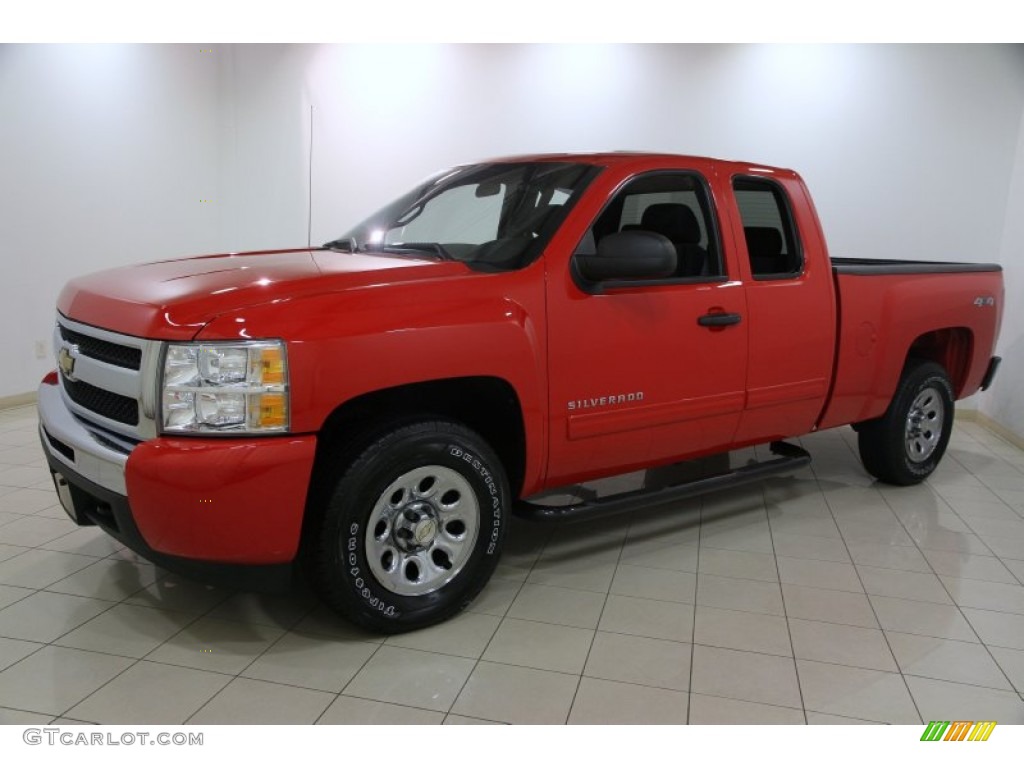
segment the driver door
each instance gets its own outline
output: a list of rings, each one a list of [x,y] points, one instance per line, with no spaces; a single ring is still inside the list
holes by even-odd
[[[734,437],[745,402],[747,336],[745,287],[727,274],[709,179],[714,177],[711,163],[698,168],[643,173],[628,181],[595,219],[580,244],[581,249],[595,248],[602,238],[619,231],[642,230],[657,232],[670,240],[677,251],[677,270],[659,279],[620,280],[604,285],[592,283],[574,267],[566,275],[549,276],[549,350],[551,430],[548,474],[550,486],[677,461],[716,449],[727,450]]]

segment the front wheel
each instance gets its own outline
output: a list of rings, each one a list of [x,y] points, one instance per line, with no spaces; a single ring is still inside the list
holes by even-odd
[[[883,482],[905,486],[922,482],[935,470],[945,451],[951,434],[954,412],[954,394],[948,375],[943,367],[933,362],[919,361],[907,365],[888,410],[881,418],[859,425],[858,446],[863,465],[870,474]]]
[[[351,620],[367,628],[388,633],[403,632],[437,623],[462,610],[483,588],[495,568],[502,546],[510,493],[504,471],[492,450],[476,433],[454,422],[424,421],[397,428],[370,441],[341,475],[330,495],[314,547],[314,578],[324,601]]]

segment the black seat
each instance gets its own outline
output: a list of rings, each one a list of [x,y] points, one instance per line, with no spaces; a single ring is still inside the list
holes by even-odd
[[[563,206],[555,204],[544,204],[526,212],[522,216],[522,220],[517,222],[513,223],[511,228],[515,230],[515,235],[524,235],[537,236],[550,217],[554,215]]]
[[[648,206],[643,212],[640,228],[662,234],[670,240],[676,248],[678,258],[676,276],[688,277],[701,275],[707,258],[706,250],[700,246],[701,234],[697,217],[689,206],[679,203],[657,203]]]
[[[783,240],[782,233],[774,227],[745,227],[744,231],[752,272],[756,276],[788,273],[792,270],[789,264],[789,260],[783,253]]]

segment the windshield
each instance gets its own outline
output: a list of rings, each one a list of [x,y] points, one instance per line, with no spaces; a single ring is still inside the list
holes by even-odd
[[[459,260],[481,270],[502,270],[522,267],[537,257],[597,169],[588,165],[558,162],[533,162],[529,163],[495,163],[458,167],[432,177],[428,182],[396,200],[336,240],[325,245],[340,250],[427,254],[443,259]]]

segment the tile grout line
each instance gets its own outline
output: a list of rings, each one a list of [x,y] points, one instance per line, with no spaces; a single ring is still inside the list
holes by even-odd
[[[217,603],[213,604],[205,613],[199,615],[185,627],[167,639],[140,661],[144,660],[152,663],[194,670],[207,673],[227,676],[231,678],[197,707],[189,716],[184,719],[182,725],[186,724],[206,706],[229,686],[240,679],[262,682],[294,688],[303,688],[295,685],[260,680],[253,678],[241,678],[241,674],[288,634],[295,627],[311,614],[316,608],[311,608],[289,627],[274,626],[283,629],[282,634],[236,673],[230,673],[189,666],[184,664],[148,659],[148,656],[158,650],[179,635],[189,627],[205,618],[209,618],[211,613],[229,600],[238,595],[246,593],[234,592]],[[211,618],[216,620],[245,625],[245,622],[235,622],[229,619],[219,619],[215,616]],[[336,694],[334,699],[321,711],[320,716],[330,707],[340,694]],[[302,689],[324,693],[331,693],[314,689]]]
[[[693,678],[695,658],[697,613],[698,607],[698,597],[701,576],[700,569],[700,560],[703,538],[702,534],[704,523],[704,518],[706,495],[702,494],[698,497],[699,509],[699,521],[697,533],[697,546],[694,582],[693,609],[693,619],[691,625],[689,673],[687,687],[687,709],[686,724],[690,725],[692,721],[693,703]]]
[[[58,717],[66,717],[70,711],[112,683],[133,668],[139,665],[143,661],[147,661],[146,656],[155,651],[171,639],[178,635],[205,615],[205,613],[196,616],[172,635],[142,657],[124,657],[117,654],[108,654],[122,658],[128,658],[132,659],[133,663],[106,682],[80,699],[61,713]],[[103,611],[78,625],[59,636],[52,641],[48,642],[47,646],[59,648],[65,647],[52,644],[58,640],[75,631],[88,622],[108,612],[117,606],[122,604],[131,605],[135,605],[127,602],[130,598],[145,590],[160,580],[159,579],[149,584],[143,586],[126,596]],[[39,590],[39,592],[47,590],[44,588]],[[71,649],[76,650],[84,651],[84,649]],[[210,611],[216,606],[211,606]]]
[[[67,717],[69,712],[89,698],[97,693],[136,666],[143,660],[139,658],[132,658],[132,663],[120,672],[94,690],[89,692],[61,712],[57,717]],[[129,658],[127,657],[118,657],[121,658]]]
[[[1008,568],[1003,561],[1002,556],[998,555],[981,536],[971,524],[970,520],[962,516],[941,494],[936,492],[954,515],[970,530],[971,534],[975,536],[986,548],[989,552],[989,557],[993,557],[1017,582],[1017,586],[1024,586],[1024,582],[1022,582],[1021,578]],[[963,554],[973,555],[976,553],[958,553]],[[1006,582],[988,582],[991,583],[1008,583]],[[1005,505],[1014,512],[1009,505]],[[986,580],[978,579],[978,581],[988,581]],[[963,577],[952,577],[955,578],[965,578]],[[1024,522],[1024,517],[1021,521]],[[931,566],[930,560],[929,565]]]
[[[174,665],[157,662],[148,659],[148,656],[157,650],[171,640],[179,635],[201,619],[206,617],[219,606],[239,593],[233,591],[219,601],[210,605],[205,611],[194,615],[189,621],[180,627],[177,632],[173,633],[144,656],[139,658],[131,657],[120,657],[123,658],[131,658],[133,663],[102,685],[85,696],[62,713],[59,717],[64,717],[73,709],[117,679],[144,661],[151,663],[160,663],[166,666],[178,666],[203,672],[208,672],[211,670],[200,669],[193,667],[189,667],[182,665]],[[111,606],[59,636],[52,641],[48,642],[47,646],[62,648],[66,646],[56,646],[52,644],[57,640],[75,631],[88,622],[108,612],[119,605],[124,605],[135,606],[135,603],[128,603],[127,601],[145,591],[150,587],[159,582],[161,577],[159,575],[154,581],[142,586],[137,590],[123,597],[118,601],[113,603]],[[232,681],[229,681],[217,691],[214,696],[226,687]],[[49,587],[45,587],[37,590],[37,593],[47,591]],[[105,558],[99,560],[114,559],[113,553]],[[191,615],[184,612],[172,612],[187,615]],[[162,570],[156,565],[157,571]],[[120,656],[117,654],[109,654],[107,655]],[[187,722],[188,718],[186,718],[183,723]],[[75,650],[85,650],[83,649],[72,649]],[[213,673],[216,674],[225,674],[223,673]],[[138,606],[141,607],[149,607],[147,606]]]
[[[294,622],[288,627],[284,628],[284,632],[261,652],[233,676],[231,680],[219,689],[188,716],[185,721],[186,723],[194,717],[217,696],[229,686],[240,679],[245,680],[253,680],[275,685],[279,685],[324,693],[332,693],[332,692],[306,688],[286,683],[281,683],[274,681],[261,680],[258,678],[246,678],[242,677],[243,673],[252,666],[286,637],[293,632],[294,628],[311,615],[316,610],[315,607],[311,607]],[[340,696],[341,692],[333,693],[333,697],[320,712],[311,724],[314,725],[321,719],[326,712],[337,700]],[[342,691],[362,669],[369,660],[373,658],[377,651],[375,650],[360,667],[352,677],[342,688]],[[226,602],[230,597],[221,603]],[[377,649],[382,646],[382,642]]]
[[[623,551],[629,539],[629,533],[633,527],[635,516],[631,514],[618,552],[611,579],[603,597],[602,604],[578,678],[575,690],[566,715],[565,724],[567,724],[572,714],[586,671],[587,665],[595,643],[597,634],[600,630],[600,626],[611,594],[611,589],[621,564]]]
[[[779,593],[783,608],[783,617],[785,621],[789,641],[798,693],[800,697],[800,707],[804,720],[804,725],[808,724],[807,709],[796,656],[796,651],[786,604],[785,592],[782,588],[782,580],[778,565],[778,556],[775,550],[774,533],[771,522],[771,515],[768,516],[769,537],[772,543],[773,557],[775,564],[776,574],[779,580]],[[767,490],[765,483],[761,481],[760,486],[762,499],[767,513],[769,504]]]
[[[330,706],[342,696],[352,699],[375,704],[383,704],[397,707],[410,709],[434,715],[442,715],[442,724],[452,713],[445,711],[434,709],[429,709],[421,706],[406,704],[397,704],[368,697],[368,696],[339,693]],[[323,716],[322,714],[313,725],[320,725],[319,721]],[[497,724],[506,724],[499,721],[488,721]],[[376,723],[371,725],[387,725],[390,723]],[[301,689],[304,690],[317,690],[315,689]],[[462,715],[455,714],[454,716],[458,717]],[[475,718],[477,719],[484,720],[484,718]],[[344,725],[353,725],[351,724],[341,724]]]
[[[905,690],[917,714],[918,721],[922,723],[922,716],[920,708],[906,679],[901,666],[892,649],[890,641],[884,629],[868,593],[862,577],[849,549],[849,544],[836,516],[835,510],[821,486],[821,479],[812,467],[812,472],[824,499],[825,503],[833,517],[833,521],[839,531],[840,537],[851,559],[852,566],[877,625],[899,675]],[[883,494],[879,493],[888,508],[892,511],[891,507]],[[896,518],[906,533],[910,535],[902,521]],[[852,453],[849,444],[844,440],[847,449]],[[914,541],[912,536],[910,541]]]
[[[915,539],[911,535],[911,538],[915,543],[916,548],[930,569],[932,574],[940,584],[959,614],[964,620],[975,634],[983,648],[984,648],[989,658],[1003,676],[1005,680],[1009,685],[1011,690],[1016,690],[1011,680],[997,660],[986,642],[981,637],[977,630],[963,611],[963,606],[955,599],[946,583],[936,571],[933,564],[928,559]],[[909,536],[910,533],[902,519],[898,517],[889,500],[885,495],[882,496],[886,504],[900,523]],[[898,659],[896,659],[897,666],[906,680],[906,673],[904,673],[903,668]],[[951,507],[949,508],[957,518],[964,522],[958,513]],[[883,630],[883,635],[885,635],[887,643],[889,643],[888,635]],[[962,464],[960,465],[972,475],[974,474]],[[947,680],[946,682],[956,683],[959,681]],[[874,607],[872,603],[872,611]],[[975,686],[978,687],[985,687],[983,686]],[[945,504],[945,499],[943,499],[943,500]],[[967,528],[970,528],[969,524]],[[990,581],[985,583],[991,583]],[[890,651],[891,649],[891,643],[890,645]],[[893,654],[895,660],[895,654]],[[964,682],[959,684],[965,684]],[[916,699],[915,701],[915,707],[916,705]],[[909,683],[908,688],[909,690]]]
[[[980,636],[974,626],[963,612],[963,607],[955,599],[946,584],[935,570],[933,565],[925,555],[923,550],[918,542],[911,534],[902,518],[898,515],[893,507],[888,495],[884,494],[880,494],[891,512],[896,518],[904,530],[914,543],[914,546],[930,569],[931,573],[939,582],[949,598],[952,606],[956,609],[978,639],[980,645],[982,645],[997,668],[1011,686],[1011,690],[1016,690],[1006,673],[999,664],[992,653],[988,645]],[[929,490],[939,498],[959,520],[961,520],[982,543],[991,553],[991,550],[985,542],[978,537],[974,531],[949,503],[941,493],[933,486],[928,485]],[[986,688],[986,686],[978,686],[971,683],[966,683],[950,680],[943,680],[940,678],[929,678],[923,675],[912,675],[910,676],[939,680],[943,682],[964,685],[972,685],[979,688]],[[966,472],[972,476],[977,477],[971,469],[963,464],[952,455],[948,457],[955,461]],[[906,673],[904,673],[902,667],[896,659],[901,674],[906,682]],[[886,630],[883,629],[883,635],[885,636],[887,643],[889,642]],[[953,641],[948,638],[935,638],[953,642],[959,642]],[[998,582],[983,582],[986,583],[1000,583]],[[875,610],[872,602],[872,610]],[[992,690],[1002,690],[1000,689],[989,689]],[[915,706],[917,706],[916,698],[915,701]],[[963,553],[967,555],[973,553]],[[927,601],[918,601],[922,603]],[[995,556],[994,552],[991,556]],[[895,660],[895,653],[893,655]]]
[[[442,720],[442,724],[453,714],[452,709],[456,704],[472,677],[483,660],[483,658],[508,615],[516,600],[525,587],[528,579],[540,557],[550,540],[552,533],[530,564],[530,568],[522,582],[519,582],[515,593],[509,602],[508,606],[501,615],[498,622],[477,658],[473,660],[473,666],[453,698],[452,703],[444,713]],[[354,675],[351,681],[343,688],[342,693],[355,678]],[[371,657],[376,656],[376,651]],[[366,663],[370,663],[368,658]]]
[[[505,612],[499,619],[478,657],[473,660],[473,665],[465,679],[453,697],[451,705],[443,712],[444,716],[441,723],[453,714],[458,714],[451,712],[468,684],[469,681],[483,660],[483,657],[486,653],[505,620],[512,605],[525,585],[525,580],[518,588],[516,593]],[[381,647],[384,647],[382,642]],[[352,679],[354,682],[355,676]],[[464,659],[467,657],[460,657]]]

